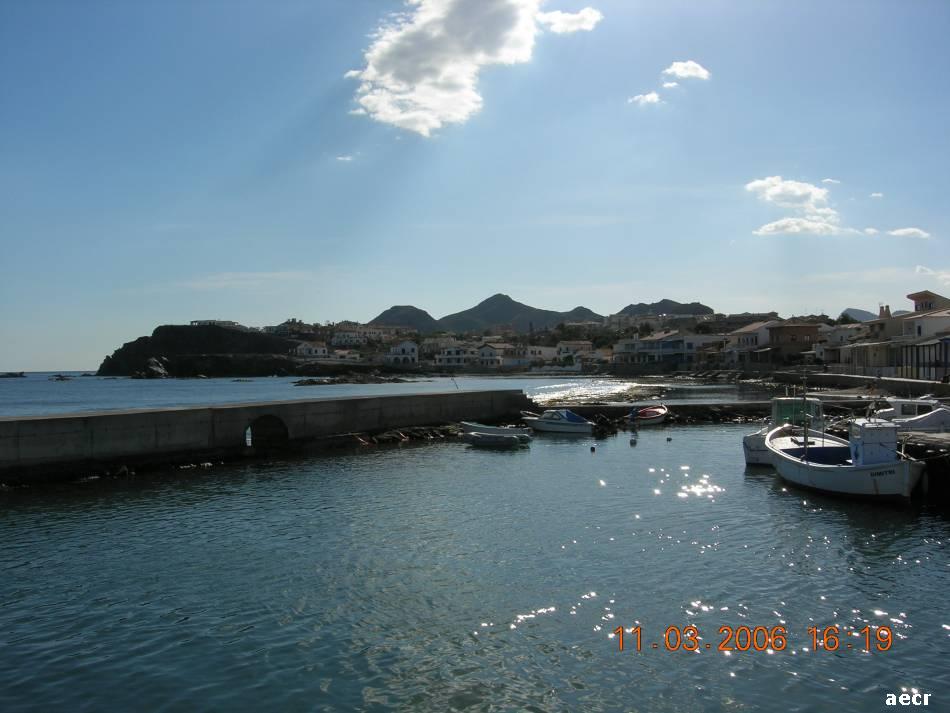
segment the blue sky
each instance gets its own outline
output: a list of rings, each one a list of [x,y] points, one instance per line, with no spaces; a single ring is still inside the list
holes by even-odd
[[[950,294],[950,220],[947,216],[950,4],[942,0],[776,1],[495,0],[204,2],[44,2],[0,3],[0,370],[93,368],[114,348],[163,324],[218,317],[263,326],[293,316],[309,321],[368,320],[392,304],[415,304],[438,318],[501,291],[534,306],[565,310],[582,304],[606,315],[639,300],[701,300],[721,312],[776,310],[784,316],[846,308],[908,307],[905,294],[922,288]]]

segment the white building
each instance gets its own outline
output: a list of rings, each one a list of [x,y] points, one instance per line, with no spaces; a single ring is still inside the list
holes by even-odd
[[[593,353],[593,347],[592,342],[585,340],[567,340],[558,342],[556,349],[556,358],[562,358],[569,356],[575,356]]]
[[[530,345],[517,347],[515,351],[516,355],[523,358],[529,363],[537,365],[543,364],[554,360],[557,356],[557,348],[553,347]]]
[[[192,320],[190,323],[191,326],[216,326],[245,331],[249,331],[248,327],[236,322],[228,320],[220,320],[212,319],[210,320]]]
[[[479,363],[479,349],[469,344],[459,343],[441,350],[435,357],[435,365],[441,367],[459,367],[468,366]]]
[[[903,323],[902,336],[914,339],[933,337],[939,332],[943,332],[950,329],[950,309],[943,309],[921,314],[910,314],[901,317]]]
[[[301,357],[307,357],[319,359],[325,359],[329,357],[327,346],[323,341],[305,341],[299,343],[294,350],[295,355]]]
[[[616,364],[627,364],[636,363],[637,346],[639,342],[639,337],[633,337],[620,340],[614,344],[612,361]]]
[[[355,330],[348,329],[335,331],[331,339],[331,345],[335,347],[346,347],[363,346],[368,342],[368,338],[364,335]]]
[[[385,363],[395,365],[418,365],[418,348],[415,342],[411,341],[404,341],[391,347],[389,353],[384,355],[383,359]]]

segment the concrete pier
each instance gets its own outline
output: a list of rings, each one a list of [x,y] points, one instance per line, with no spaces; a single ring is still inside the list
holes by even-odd
[[[180,456],[233,455],[246,452],[248,434],[255,448],[306,442],[345,432],[377,432],[400,427],[431,425],[462,420],[490,420],[516,416],[531,404],[520,389],[490,391],[460,391],[426,394],[372,397],[365,396],[194,407],[131,410],[24,417],[0,417],[0,478],[14,480],[51,471],[63,472],[90,465],[170,461]]]

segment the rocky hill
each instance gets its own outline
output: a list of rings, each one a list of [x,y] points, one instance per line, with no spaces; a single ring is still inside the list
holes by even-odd
[[[105,358],[97,373],[101,376],[129,376],[155,369],[155,360],[165,359],[166,369],[170,364],[169,374],[175,376],[193,376],[200,372],[211,377],[218,374],[200,370],[190,374],[189,362],[200,362],[212,370],[227,360],[220,357],[239,355],[244,366],[236,371],[226,368],[227,375],[244,375],[250,373],[276,373],[273,369],[281,369],[291,364],[290,360],[281,361],[295,345],[294,341],[268,334],[249,332],[210,325],[200,326],[165,325],[157,327],[152,334],[127,343]],[[267,364],[261,364],[259,369],[253,364],[257,356],[267,356]],[[217,355],[219,359],[208,359],[209,355]],[[279,363],[274,361],[275,356],[279,356]]]
[[[578,307],[568,312],[560,312],[532,307],[516,301],[507,295],[498,293],[469,309],[443,317],[438,322],[439,327],[445,331],[458,332],[467,332],[482,331],[500,326],[509,326],[516,331],[525,332],[553,327],[562,322],[591,319],[602,320],[601,316],[583,307]]]
[[[715,313],[713,309],[699,302],[695,302],[683,304],[670,299],[661,299],[660,301],[648,304],[644,303],[631,304],[620,310],[620,314],[635,316],[651,314],[656,315],[666,314],[677,315],[706,315]]]
[[[857,308],[851,308],[849,307],[842,311],[841,315],[847,315],[853,319],[857,320],[858,322],[862,322],[874,319],[877,319],[878,315],[869,311]]]
[[[428,312],[410,305],[398,305],[389,308],[372,320],[369,324],[384,326],[409,327],[418,332],[426,334],[438,331],[439,327],[437,322]]]

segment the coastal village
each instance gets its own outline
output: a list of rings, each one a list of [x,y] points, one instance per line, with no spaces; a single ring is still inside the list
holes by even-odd
[[[353,322],[309,323],[293,318],[274,326],[252,327],[225,320],[193,320],[191,326],[215,326],[233,330],[265,333],[293,341],[289,356],[302,363],[379,365],[403,370],[429,370],[483,373],[489,372],[588,373],[603,371],[614,373],[721,370],[767,372],[796,365],[812,365],[827,372],[878,377],[946,381],[950,372],[950,298],[926,290],[908,293],[906,309],[881,304],[876,318],[857,320],[846,311],[836,319],[821,314],[783,319],[775,313],[714,314],[659,313],[616,314],[598,319],[566,321],[541,329],[519,329],[511,324],[497,324],[483,330],[427,331],[408,324],[395,324],[379,318],[366,324]]]

